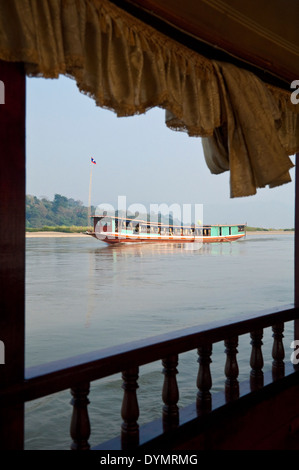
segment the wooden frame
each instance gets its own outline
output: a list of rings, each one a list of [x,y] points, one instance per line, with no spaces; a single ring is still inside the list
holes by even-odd
[[[260,329],[272,325],[275,333],[274,363],[274,375],[279,372],[274,378],[276,394],[280,383],[285,387],[293,387],[297,377],[296,371],[288,371],[289,381],[284,374],[283,358],[280,354],[282,342],[282,322],[295,320],[295,337],[299,338],[298,308],[299,304],[299,218],[299,175],[296,169],[295,252],[295,307],[255,315],[209,328],[191,329],[180,334],[172,334],[128,346],[113,348],[105,352],[99,351],[86,356],[30,369],[24,377],[25,286],[25,76],[22,64],[0,62],[0,79],[5,83],[5,104],[0,106],[0,140],[2,152],[2,164],[0,174],[0,219],[1,223],[0,240],[0,339],[5,345],[5,364],[0,366],[0,449],[5,450],[21,450],[24,445],[24,402],[71,387],[74,409],[71,430],[73,449],[89,449],[88,438],[90,432],[87,413],[89,382],[123,370],[124,400],[122,410],[123,422],[120,445],[138,447],[140,443],[137,423],[138,413],[136,393],[139,366],[159,359],[163,360],[165,379],[163,393],[165,403],[162,423],[179,437],[181,432],[177,426],[177,410],[176,406],[177,388],[175,378],[178,353],[198,347],[201,363],[198,377],[199,401],[212,410],[209,392],[209,366],[210,346],[214,341],[225,340],[226,350],[228,356],[226,370],[227,378],[226,391],[234,403],[238,403],[236,364],[236,336],[248,332],[252,334],[254,351],[252,364],[254,379],[258,381],[261,368]],[[162,436],[159,442],[166,450],[170,443]],[[253,400],[248,394],[247,405],[254,405],[257,396],[255,392]],[[198,429],[198,416],[191,426]],[[265,395],[262,389],[258,396]],[[194,429],[189,439],[194,437]],[[268,394],[273,392],[268,387]]]
[[[23,65],[0,61],[0,78],[4,84],[5,90],[5,104],[0,105],[0,135],[1,157],[0,186],[0,307],[0,339],[5,343],[5,364],[0,366],[1,382],[1,388],[16,385],[22,384],[24,380],[24,350],[25,278],[25,75]],[[6,450],[23,448],[24,430],[24,406],[23,402],[12,406],[4,404],[0,409],[0,447]]]

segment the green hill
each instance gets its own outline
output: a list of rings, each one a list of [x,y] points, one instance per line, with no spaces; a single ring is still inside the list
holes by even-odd
[[[26,196],[26,229],[40,229],[44,227],[52,227],[63,226],[67,227],[76,226],[88,226],[88,208],[83,206],[82,201],[76,201],[56,193],[52,202],[46,198],[39,199],[35,196],[29,195]]]

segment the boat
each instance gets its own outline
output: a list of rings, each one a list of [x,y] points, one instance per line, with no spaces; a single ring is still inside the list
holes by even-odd
[[[170,223],[166,224],[159,221],[140,220],[135,218],[114,216],[105,214],[92,216],[93,222],[93,230],[86,233],[108,244],[131,243],[209,243],[230,242],[235,241],[244,237],[246,233],[246,224],[226,225],[201,225],[193,224],[187,225]]]

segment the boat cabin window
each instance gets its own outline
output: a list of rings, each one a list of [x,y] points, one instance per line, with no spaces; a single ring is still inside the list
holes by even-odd
[[[126,224],[125,221],[121,220],[118,220],[118,226],[119,230],[125,229],[126,228]]]
[[[142,233],[149,233],[148,230],[148,226],[144,224],[143,224],[141,225],[140,226],[140,230],[138,230]]]
[[[99,220],[98,224],[97,224],[100,231],[103,232],[111,232],[112,230],[112,222],[111,218],[104,217],[103,219]]]

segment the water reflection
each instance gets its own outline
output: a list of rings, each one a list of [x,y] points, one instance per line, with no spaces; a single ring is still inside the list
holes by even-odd
[[[95,249],[90,249],[93,255],[99,256],[106,255],[111,257],[114,262],[120,257],[138,257],[163,255],[178,254],[189,256],[200,255],[214,255],[218,256],[227,255],[241,255],[245,252],[242,246],[245,240],[235,241],[236,242],[222,243],[184,244],[164,243],[159,244],[151,243],[137,243],[113,245],[105,245]]]

